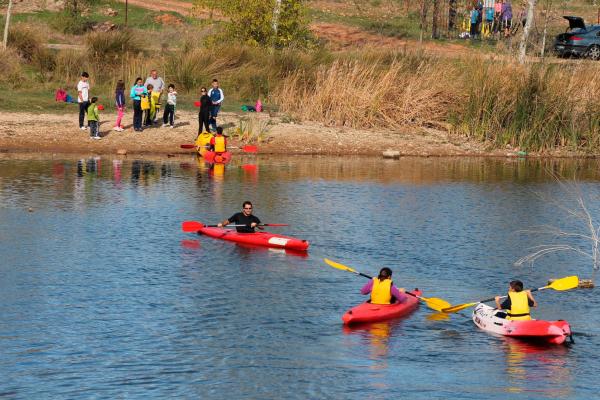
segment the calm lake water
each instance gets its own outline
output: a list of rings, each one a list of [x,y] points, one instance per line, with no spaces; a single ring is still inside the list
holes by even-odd
[[[575,333],[575,345],[540,348],[480,332],[471,322],[469,309],[442,321],[424,305],[406,319],[349,330],[342,327],[340,316],[365,299],[358,293],[365,279],[324,265],[324,256],[374,275],[382,265],[392,267],[397,286],[422,289],[425,296],[442,297],[455,305],[505,293],[508,281],[519,277],[531,288],[545,285],[548,279],[577,274],[582,278],[592,277],[592,261],[574,253],[549,254],[532,265],[514,266],[514,262],[537,245],[552,243],[552,238],[519,232],[544,224],[588,235],[585,224],[571,217],[548,199],[570,203],[569,188],[557,183],[552,174],[575,178],[593,216],[599,216],[600,170],[596,161],[536,161],[511,159],[421,158],[386,161],[372,158],[280,157],[237,158],[224,170],[210,169],[190,157],[159,159],[122,159],[66,156],[42,159],[26,155],[0,156],[0,396],[4,398],[168,398],[321,399],[460,398],[464,399],[547,398],[589,399],[598,397],[600,303],[594,290],[545,291],[538,294],[537,318],[569,320]],[[181,232],[181,222],[190,219],[213,224],[239,210],[243,200],[251,199],[262,222],[291,224],[276,231],[311,241],[307,256],[237,245]],[[592,247],[574,237],[569,244]]]

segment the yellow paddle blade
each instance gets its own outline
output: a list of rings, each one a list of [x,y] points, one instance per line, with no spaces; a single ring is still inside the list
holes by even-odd
[[[443,308],[441,311],[445,313],[454,313],[462,310],[480,303],[476,302],[471,302],[473,303],[469,303],[461,304],[454,306],[446,308]]]
[[[427,306],[432,309],[439,312],[443,310],[444,309],[451,307],[450,303],[442,299],[438,298],[430,298],[420,297],[420,301],[421,300],[426,303]]]
[[[552,288],[552,289],[560,291],[572,289],[578,287],[579,283],[579,279],[578,276],[571,276],[559,279],[558,279],[552,282],[550,285],[546,286],[548,288]]]
[[[326,258],[324,258],[324,262],[334,268],[351,272],[356,273],[357,273],[357,271],[349,267],[339,263],[333,261]]]

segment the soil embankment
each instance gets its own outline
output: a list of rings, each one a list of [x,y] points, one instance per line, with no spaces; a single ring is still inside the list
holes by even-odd
[[[153,153],[158,154],[171,154],[190,151],[181,149],[179,145],[193,142],[198,129],[197,114],[193,112],[180,111],[177,117],[175,128],[152,127],[141,133],[134,132],[131,126],[131,114],[126,115],[126,130],[122,132],[113,131],[114,115],[106,113],[101,116],[101,134],[104,139],[96,141],[89,138],[89,133],[77,127],[77,113],[53,114],[5,113],[0,128],[0,152],[61,152],[111,154],[123,149],[129,154]],[[461,137],[454,137],[443,131],[434,129],[399,132],[372,130],[367,131],[345,128],[327,127],[314,123],[300,124],[282,121],[265,113],[254,114],[254,118],[269,120],[268,129],[258,147],[260,153],[277,154],[380,155],[386,149],[397,150],[403,155],[430,156],[469,155],[510,155],[510,151],[487,151],[481,143],[470,141]],[[232,113],[222,113],[220,122],[230,133],[239,123],[240,115]],[[230,145],[239,144],[234,135],[230,139]]]

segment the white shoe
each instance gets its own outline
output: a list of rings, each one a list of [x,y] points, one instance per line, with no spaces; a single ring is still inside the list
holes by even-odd
[[[170,128],[174,128],[174,125],[170,125]]]
[[[101,136],[94,136],[93,139],[97,140],[101,140]]]
[[[162,126],[163,128],[168,126],[168,124],[163,123]]]
[[[79,128],[84,131],[88,129],[87,128],[83,126]]]
[[[112,130],[117,131],[121,131],[121,128],[117,126],[116,126],[112,128],[114,129]]]

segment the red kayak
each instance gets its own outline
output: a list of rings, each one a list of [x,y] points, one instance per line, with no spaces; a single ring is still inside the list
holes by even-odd
[[[408,295],[406,300],[404,302],[385,305],[372,304],[368,302],[363,303],[348,310],[342,317],[343,322],[345,325],[374,322],[386,320],[401,317],[412,313],[418,306],[419,300],[415,297]],[[421,296],[422,292],[417,289],[409,293],[411,293],[417,296]]]
[[[245,244],[287,249],[305,251],[308,249],[309,245],[308,241],[268,232],[242,233],[238,233],[236,230],[211,227],[202,227],[197,232],[214,238]]]
[[[224,163],[222,164],[228,163],[231,159],[232,156],[230,152],[227,151],[222,153],[217,153],[213,151],[206,151],[203,155],[205,161],[209,163]]]
[[[571,334],[570,326],[567,321],[561,320],[552,321],[542,320],[509,320],[505,319],[506,313],[484,304],[480,304],[474,309],[473,316],[473,322],[480,328],[486,331],[506,336],[514,337],[519,339],[549,344],[562,344]]]

